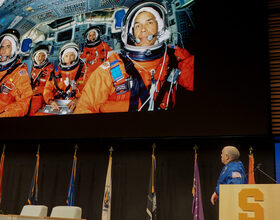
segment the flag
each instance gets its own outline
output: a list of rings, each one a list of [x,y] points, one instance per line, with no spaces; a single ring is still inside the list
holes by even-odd
[[[76,170],[77,160],[76,153],[77,149],[77,145],[76,147],[75,152],[73,158],[72,168],[70,181],[68,191],[66,202],[67,205],[69,206],[73,206],[74,204],[75,187]]]
[[[36,162],[33,176],[32,181],[29,192],[28,200],[28,204],[31,205],[36,205],[38,201],[38,182],[39,166],[39,146],[38,149],[36,156],[37,158]]]
[[[1,158],[0,167],[0,203],[1,205],[2,197],[2,185],[3,171],[4,165],[5,155],[4,150],[5,152],[5,145],[4,145],[2,154]]]
[[[104,194],[102,208],[102,220],[110,220],[111,214],[111,205],[112,187],[112,180],[111,176],[112,164],[112,147],[110,150],[110,153],[108,165],[106,178]]]
[[[156,159],[153,151],[152,158],[152,163],[151,172],[150,176],[148,193],[147,198],[147,206],[146,211],[147,215],[146,219],[149,220],[156,220],[156,212],[157,204],[156,199],[155,182],[156,163]]]
[[[248,184],[255,184],[254,169],[254,157],[252,152],[251,151],[249,155],[249,159],[248,174]]]
[[[193,195],[192,212],[193,216],[193,220],[204,220],[204,216],[202,200],[201,189],[200,183],[199,170],[197,162],[197,154],[195,151],[194,173],[193,186],[192,191]]]

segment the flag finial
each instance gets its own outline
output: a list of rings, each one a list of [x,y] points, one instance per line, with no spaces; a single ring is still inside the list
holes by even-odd
[[[75,148],[75,153],[74,154],[76,155],[78,149],[78,145],[76,143]]]
[[[198,149],[198,146],[195,144],[193,148],[193,149],[195,152],[196,154]]]
[[[252,145],[251,147],[250,145],[249,150],[250,156],[252,154],[253,150]]]
[[[37,150],[37,154],[39,154],[40,148],[40,144],[38,144]]]
[[[110,154],[111,156],[112,154],[112,153],[114,150],[112,146],[111,146],[109,150]]]
[[[154,143],[152,146],[153,150],[153,155],[156,148],[156,144]]]
[[[6,145],[4,144],[2,152],[4,154],[6,147]]]

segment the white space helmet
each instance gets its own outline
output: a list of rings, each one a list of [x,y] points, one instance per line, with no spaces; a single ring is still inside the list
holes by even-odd
[[[40,45],[34,49],[32,58],[33,62],[33,65],[34,67],[40,69],[38,68],[43,68],[48,62],[49,49],[47,45]],[[45,55],[45,60],[40,64],[39,65],[38,58],[38,57],[40,53],[44,53]]]
[[[134,5],[128,10],[124,19],[124,23],[121,36],[122,40],[124,44],[124,49],[127,54],[133,59],[141,61],[157,59],[157,58],[162,56],[164,52],[164,41],[170,37],[170,33],[167,27],[167,20],[166,16],[167,12],[166,8],[161,4],[157,2],[149,1],[144,1],[146,2],[141,2]],[[134,36],[133,29],[135,18],[142,12],[147,12],[151,13],[155,16],[158,26],[158,31],[156,36],[151,36],[149,36],[151,40],[156,37],[156,40],[154,44],[150,46],[136,46],[134,42],[140,41]]]
[[[73,69],[77,67],[80,62],[80,51],[79,47],[76,43],[72,42],[67,42],[69,43],[64,44],[61,48],[59,52],[59,65],[62,70],[68,71]],[[65,55],[70,52],[73,52],[75,56],[75,60],[69,65],[67,65],[63,62],[64,58]]]
[[[0,61],[0,71],[6,70],[7,69],[13,65],[17,60],[17,55],[19,54],[20,50],[20,35],[18,31],[14,29],[7,29],[7,30],[3,32],[0,36],[0,45],[1,47],[4,40],[8,40],[11,43],[12,47],[11,55],[8,58],[7,56],[5,61]]]
[[[90,27],[86,30],[84,35],[85,39],[86,46],[89,47],[94,47],[100,44],[101,42],[101,32],[100,28],[96,26],[91,26],[93,27]],[[89,40],[89,33],[91,32],[94,31],[96,35],[96,37],[94,41],[93,42]]]

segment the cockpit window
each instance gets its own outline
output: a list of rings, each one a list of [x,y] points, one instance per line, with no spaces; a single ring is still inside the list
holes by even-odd
[[[68,29],[68,30],[61,32],[57,34],[57,42],[61,42],[71,40],[73,31],[73,29]]]
[[[72,18],[74,17],[65,17],[67,18],[58,19],[47,25],[54,29],[66,24],[70,23],[75,20]]]

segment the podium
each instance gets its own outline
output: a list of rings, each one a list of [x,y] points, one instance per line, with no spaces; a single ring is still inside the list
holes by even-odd
[[[235,185],[220,185],[219,206],[219,220],[276,220],[280,219],[280,184],[237,184]]]

